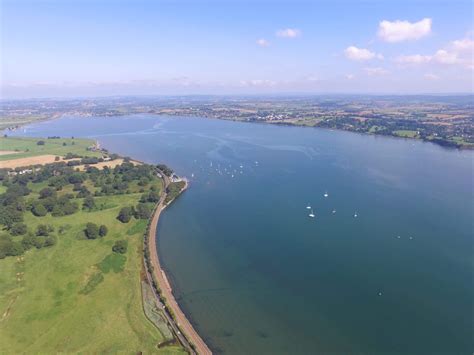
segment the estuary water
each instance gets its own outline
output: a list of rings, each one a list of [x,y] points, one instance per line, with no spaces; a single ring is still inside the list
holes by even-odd
[[[450,150],[429,143],[327,130],[244,123],[209,119],[139,115],[102,118],[64,118],[32,125],[15,135],[93,137],[110,151],[152,163],[165,163],[190,180],[190,188],[161,215],[158,231],[159,253],[179,303],[198,331],[216,353],[242,354],[283,353],[378,353],[389,352],[412,353],[473,353],[473,334],[473,217],[473,152]]]

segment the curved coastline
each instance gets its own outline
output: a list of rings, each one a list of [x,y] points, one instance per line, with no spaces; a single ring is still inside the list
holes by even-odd
[[[189,341],[197,354],[213,354],[204,341],[196,331],[179,306],[173,294],[164,270],[162,269],[157,248],[157,228],[161,212],[172,202],[164,203],[166,196],[166,188],[169,183],[167,178],[163,174],[165,192],[157,205],[157,207],[154,212],[149,226],[148,235],[148,244],[151,264],[153,268],[153,275],[161,292],[161,298],[166,300],[166,306],[170,309],[174,316],[174,322],[183,334],[187,341]],[[181,193],[188,188],[188,184],[185,179],[185,185]],[[180,334],[178,330],[178,339]]]

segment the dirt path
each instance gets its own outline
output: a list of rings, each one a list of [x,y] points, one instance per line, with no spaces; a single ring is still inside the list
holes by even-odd
[[[166,298],[167,304],[175,315],[175,319],[178,326],[184,334],[187,339],[194,345],[195,349],[198,354],[212,354],[211,351],[186,317],[180,308],[173,294],[160,263],[158,256],[158,251],[156,245],[156,232],[160,214],[162,210],[167,206],[163,204],[166,194],[166,188],[169,183],[168,179],[164,177],[165,185],[165,191],[153,216],[149,230],[149,243],[151,263],[152,263],[155,277],[162,294],[162,297]],[[187,182],[185,187],[187,187]]]

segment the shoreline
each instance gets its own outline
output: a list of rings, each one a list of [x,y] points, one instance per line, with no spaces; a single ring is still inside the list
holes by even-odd
[[[223,118],[207,116],[201,116],[182,114],[178,115],[166,113],[149,113],[141,112],[139,113],[126,113],[107,116],[109,115],[99,115],[63,114],[55,117],[51,117],[35,121],[27,122],[18,124],[13,130],[8,127],[0,129],[1,134],[8,134],[8,132],[15,131],[20,128],[32,124],[39,123],[67,117],[88,118],[108,118],[128,116],[139,115],[168,116],[173,118],[178,117],[201,118],[234,122],[269,125],[288,127],[312,128],[353,133],[376,137],[386,137],[395,139],[399,139],[415,141],[426,143],[430,143],[442,148],[450,150],[467,151],[474,151],[474,145],[468,145],[454,146],[441,143],[439,141],[415,137],[406,137],[390,134],[382,134],[358,131],[347,129],[317,126],[300,125],[289,122],[267,121],[250,121],[231,118]]]
[[[166,189],[169,183],[167,178],[163,173],[164,189],[164,193],[159,201],[151,219],[148,231],[148,244],[150,260],[154,281],[155,279],[160,292],[160,298],[165,300],[165,304],[171,311],[173,315],[172,320],[179,329],[177,336],[179,337],[181,331],[186,339],[189,343],[191,350],[195,350],[197,354],[212,354],[212,352],[194,328],[184,313],[179,306],[173,294],[165,272],[161,266],[157,246],[157,238],[156,233],[159,220],[161,213],[173,200],[165,204],[164,201],[166,197]],[[180,194],[184,192],[188,187],[188,183],[185,179],[185,185]]]

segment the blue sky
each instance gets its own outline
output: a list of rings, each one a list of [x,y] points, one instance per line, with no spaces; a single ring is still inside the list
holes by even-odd
[[[1,0],[1,91],[2,97],[82,96],[140,94],[221,94],[298,93],[417,93],[473,92],[473,1],[440,0],[396,1],[182,1],[100,1],[41,1]]]

